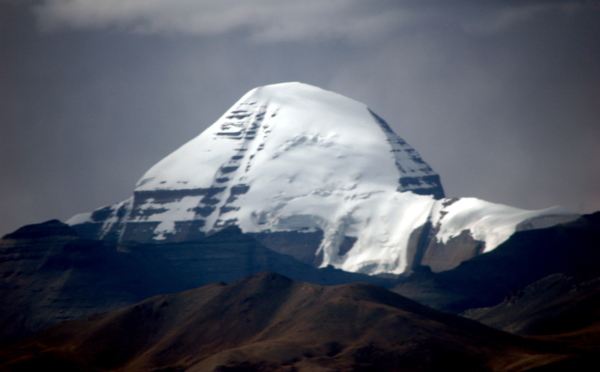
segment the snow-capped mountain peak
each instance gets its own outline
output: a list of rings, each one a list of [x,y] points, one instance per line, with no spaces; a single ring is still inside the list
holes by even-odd
[[[401,273],[428,257],[423,252],[432,244],[449,240],[474,226],[481,226],[470,239],[480,242],[493,235],[486,249],[492,248],[510,235],[522,220],[537,215],[503,206],[492,208],[484,203],[459,201],[474,217],[470,219],[456,212],[453,200],[445,199],[439,177],[404,140],[394,133],[385,121],[363,104],[335,93],[301,83],[285,83],[256,88],[246,94],[209,128],[153,166],[138,182],[132,198],[118,204],[72,218],[68,223],[89,236],[110,240],[154,242],[194,240],[230,225],[237,225],[243,232],[253,234],[270,248],[322,266],[331,265],[350,271]],[[493,231],[495,227],[479,223],[490,208],[506,217],[500,233]],[[563,217],[564,213],[553,210],[542,214]],[[480,247],[465,255],[481,253]],[[420,252],[419,262],[415,262],[415,252]]]
[[[348,177],[362,179],[362,183],[369,183],[386,185],[397,183],[399,191],[416,190],[439,188],[439,182],[427,182],[419,179],[436,175],[416,152],[391,130],[386,123],[363,104],[335,93],[301,83],[283,83],[254,89],[246,94],[216,122],[201,134],[165,158],[150,169],[138,183],[136,190],[177,189],[204,188],[209,184],[220,188],[223,184],[256,182],[260,179],[267,179],[269,184],[276,179],[282,179],[304,189],[314,189],[317,184],[348,183]],[[437,189],[438,196],[444,196]]]

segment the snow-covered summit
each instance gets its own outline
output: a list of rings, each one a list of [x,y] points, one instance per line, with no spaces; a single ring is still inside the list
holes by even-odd
[[[395,184],[399,191],[412,191],[444,197],[438,177],[416,152],[391,130],[387,124],[363,104],[338,94],[300,83],[283,83],[253,89],[245,95],[215,123],[206,130],[152,167],[138,182],[136,190],[205,188],[208,184],[217,187],[231,183],[253,185],[253,189],[263,189],[267,192],[284,189],[300,192],[322,189],[338,189],[343,182],[345,187],[359,183],[367,188]]]
[[[415,264],[439,261],[440,253],[426,255],[429,247],[438,253],[439,247],[466,233],[475,244],[459,257],[480,253],[482,243],[487,250],[502,242],[524,221],[543,215],[547,225],[564,219],[564,211],[529,212],[481,201],[445,199],[439,177],[421,158],[417,152],[391,130],[385,121],[361,103],[332,92],[301,83],[284,83],[257,88],[247,93],[210,127],[156,164],[138,182],[131,199],[90,213],[75,216],[67,222],[88,236],[119,241],[165,242],[192,240],[234,224],[271,248],[323,266],[330,264],[349,271],[401,273]],[[498,227],[485,221],[499,221]],[[490,220],[487,211],[497,214]]]

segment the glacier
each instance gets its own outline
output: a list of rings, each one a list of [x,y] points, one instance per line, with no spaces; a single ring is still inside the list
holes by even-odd
[[[74,216],[67,222],[84,236],[120,242],[168,242],[200,239],[229,226],[238,226],[244,233],[255,234],[267,247],[292,255],[321,267],[331,265],[342,270],[372,274],[402,274],[419,265],[428,265],[435,271],[446,270],[473,256],[492,250],[517,230],[546,227],[575,219],[578,215],[558,207],[537,211],[529,211],[472,198],[446,198],[439,177],[412,147],[390,129],[387,123],[364,104],[338,94],[302,83],[283,83],[256,88],[247,93],[210,127],[150,168],[137,183],[132,197],[117,204]],[[282,237],[277,244],[268,244],[276,234]],[[285,250],[286,245],[298,244],[298,248]],[[301,244],[303,236],[312,238]]]

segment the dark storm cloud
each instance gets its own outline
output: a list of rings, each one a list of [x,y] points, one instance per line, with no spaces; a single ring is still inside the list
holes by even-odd
[[[474,196],[523,208],[543,208],[559,204],[584,213],[600,209],[600,104],[600,20],[598,2],[542,1],[317,1],[295,2],[267,1],[228,1],[88,0],[19,2],[0,0],[0,201],[0,235],[24,224],[52,218],[65,218],[128,198],[138,178],[153,164],[211,124],[246,91],[260,85],[297,80],[338,92],[370,105],[439,172],[449,196]]]

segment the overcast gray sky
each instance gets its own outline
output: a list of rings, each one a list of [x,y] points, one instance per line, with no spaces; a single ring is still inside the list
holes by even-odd
[[[552,1],[408,0],[404,1],[312,0],[299,1],[255,0],[0,0],[0,235],[26,224],[57,218],[62,219],[128,198],[138,178],[152,165],[209,126],[244,93],[257,86],[288,81],[300,81],[331,90],[363,102],[385,119],[440,175],[448,196],[471,196],[528,209],[538,209],[559,205],[584,213],[600,210],[600,5],[598,1]]]

